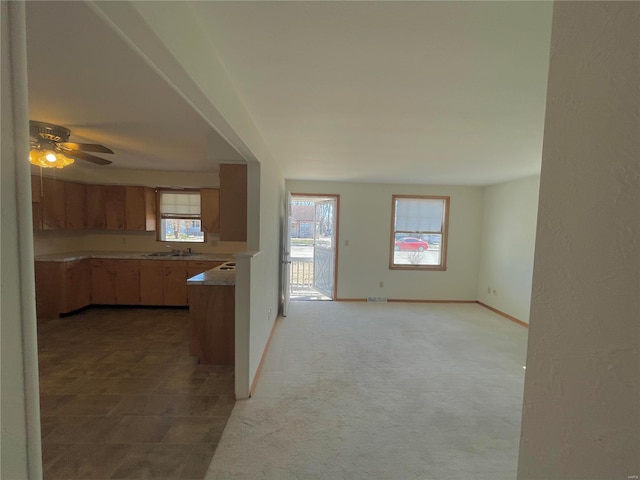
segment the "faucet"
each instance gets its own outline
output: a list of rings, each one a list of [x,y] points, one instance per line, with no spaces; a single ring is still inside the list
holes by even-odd
[[[171,250],[172,254],[180,256],[185,255],[190,255],[193,253],[191,247],[187,248],[183,250],[178,249],[167,243],[166,248],[172,249]]]

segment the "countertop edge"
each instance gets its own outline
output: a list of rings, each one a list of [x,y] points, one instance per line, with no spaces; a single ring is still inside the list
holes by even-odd
[[[158,260],[177,261],[215,261],[224,262],[233,260],[233,254],[202,253],[182,256],[149,256],[149,252],[125,252],[109,251],[107,252],[73,252],[53,254],[38,255],[34,257],[34,261],[39,262],[53,262],[62,263],[88,259],[111,259],[134,260],[150,260],[154,261]]]

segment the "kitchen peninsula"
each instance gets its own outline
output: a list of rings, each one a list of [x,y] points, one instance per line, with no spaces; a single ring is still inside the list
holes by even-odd
[[[190,354],[196,356],[202,364],[235,365],[235,262],[226,262],[221,265],[192,277],[187,280],[190,316],[192,324],[192,330],[190,342]]]

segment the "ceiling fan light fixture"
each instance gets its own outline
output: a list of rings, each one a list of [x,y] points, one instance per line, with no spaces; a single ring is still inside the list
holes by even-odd
[[[29,156],[30,163],[45,168],[63,168],[74,163],[74,158],[100,165],[110,165],[111,161],[86,152],[93,152],[113,154],[112,150],[100,144],[68,142],[71,130],[64,127],[39,121],[29,120],[30,145],[31,149]]]
[[[66,156],[60,153],[57,153],[51,150],[47,150],[31,149],[29,155],[29,161],[31,164],[45,168],[56,168],[60,169],[65,167],[74,163],[74,159]]]

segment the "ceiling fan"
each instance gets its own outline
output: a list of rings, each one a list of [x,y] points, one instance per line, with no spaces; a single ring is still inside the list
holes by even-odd
[[[30,138],[30,153],[29,158],[31,163],[47,168],[62,168],[74,162],[74,158],[90,162],[99,165],[108,165],[113,162],[86,152],[92,152],[114,154],[112,150],[100,144],[76,143],[68,141],[71,131],[64,127],[44,122],[29,120]]]

